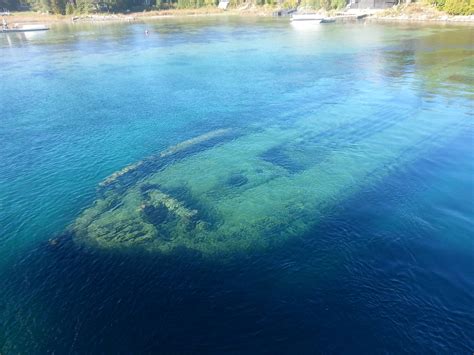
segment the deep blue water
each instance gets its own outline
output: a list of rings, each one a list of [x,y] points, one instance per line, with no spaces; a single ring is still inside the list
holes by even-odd
[[[269,353],[471,353],[474,348],[474,209],[473,72],[474,44],[470,27],[357,24],[295,27],[276,19],[206,19],[168,20],[139,24],[58,26],[36,36],[1,35],[0,216],[0,353]],[[228,130],[232,133],[170,159],[161,167],[149,163],[124,178],[124,186],[112,186],[120,201],[103,224],[115,234],[119,221],[128,224],[135,207],[127,198],[141,182],[158,182],[162,190],[189,208],[199,208],[200,217],[212,226],[195,241],[172,236],[156,245],[120,245],[116,238],[109,244],[89,244],[81,239],[82,229],[67,228],[103,195],[97,185],[112,173],[188,139],[218,130]],[[102,240],[91,229],[90,241]]]

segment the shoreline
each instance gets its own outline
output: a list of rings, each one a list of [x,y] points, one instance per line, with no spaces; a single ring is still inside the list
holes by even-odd
[[[408,18],[401,16],[399,17],[370,17],[366,19],[372,22],[391,23],[408,24],[417,24],[415,23],[424,24],[439,24],[468,25],[474,25],[474,18],[467,19],[461,18],[462,19],[454,18],[450,18],[446,19],[440,18]]]
[[[278,8],[263,6],[252,6],[252,7],[223,10],[213,7],[193,9],[181,9],[159,10],[144,12],[139,12],[121,13],[113,14],[105,13],[77,15],[62,15],[44,14],[32,12],[13,12],[4,18],[11,24],[36,24],[40,23],[49,25],[53,24],[68,23],[97,23],[136,22],[151,20],[172,18],[238,16],[241,17],[272,17],[273,13]],[[334,11],[330,12],[319,11],[326,16],[331,16],[344,14],[351,15],[367,14],[368,16],[361,21],[389,23],[387,22],[412,24],[417,23],[424,24],[428,23],[435,24],[459,24],[474,25],[474,15],[452,15],[439,11],[434,8],[429,6],[409,5],[405,5],[384,10],[350,10],[346,12],[338,12]],[[340,21],[343,22],[342,16]]]
[[[128,22],[135,22],[143,20],[171,18],[204,17],[213,16],[231,16],[254,17],[271,17],[274,9],[260,8],[241,10],[237,9],[223,10],[216,8],[182,9],[162,10],[143,12],[117,13],[113,14],[107,13],[88,14],[76,15],[63,15],[45,14],[30,12],[12,12],[4,18],[10,23],[28,23],[35,24],[39,23],[48,24],[71,23],[105,23]]]

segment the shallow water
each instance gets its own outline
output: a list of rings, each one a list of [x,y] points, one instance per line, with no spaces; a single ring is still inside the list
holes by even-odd
[[[474,174],[472,117],[474,46],[470,27],[357,24],[352,25],[296,26],[275,19],[211,19],[163,20],[141,24],[56,26],[48,33],[4,35],[0,36],[1,64],[0,237],[0,353],[91,352],[248,352],[271,353],[358,352],[421,352],[464,353],[474,349],[473,250]],[[146,162],[104,187],[107,177],[140,160]],[[153,239],[127,241],[144,226]],[[112,196],[113,202],[96,216],[96,203]],[[181,142],[220,133],[182,150]],[[195,210],[190,224],[183,223],[183,215]],[[174,152],[163,160],[159,152]]]

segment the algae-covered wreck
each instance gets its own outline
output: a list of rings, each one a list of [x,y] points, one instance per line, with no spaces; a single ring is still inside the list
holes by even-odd
[[[379,181],[405,163],[418,157],[420,153],[448,139],[461,129],[466,121],[457,117],[394,107],[393,110],[363,110],[344,115],[332,116],[329,109],[323,118],[305,117],[284,126],[275,125],[238,133],[230,128],[216,130],[174,146],[163,152],[133,164],[113,174],[102,182],[97,199],[93,205],[85,210],[70,227],[75,241],[84,245],[108,249],[137,249],[155,252],[168,253],[178,248],[187,248],[206,255],[268,247],[302,234],[315,225],[325,212],[365,186]]]

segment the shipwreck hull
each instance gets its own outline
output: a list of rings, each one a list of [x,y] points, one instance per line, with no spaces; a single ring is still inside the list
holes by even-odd
[[[184,248],[208,255],[266,248],[280,244],[313,228],[327,212],[361,189],[381,181],[385,177],[429,150],[441,145],[471,124],[470,118],[438,113],[395,106],[387,110],[367,109],[341,116],[331,117],[331,111],[321,112],[326,118],[318,121],[308,116],[285,126],[277,125],[237,134],[231,129],[216,130],[177,145],[163,152],[127,167],[113,174],[101,183],[97,200],[79,216],[70,228],[76,242],[83,245],[112,250],[145,250],[150,252],[169,253],[177,249]]]

